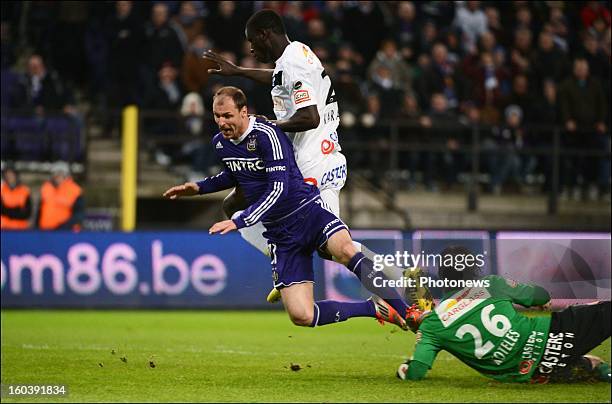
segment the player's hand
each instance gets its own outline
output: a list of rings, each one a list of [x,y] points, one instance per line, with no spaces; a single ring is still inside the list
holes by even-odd
[[[189,196],[193,196],[198,194],[199,188],[197,184],[192,182],[187,182],[187,183],[173,187],[164,192],[163,197],[171,199],[176,199],[179,197]]]
[[[225,76],[229,76],[238,75],[240,71],[240,68],[230,61],[211,51],[205,51],[202,57],[206,60],[216,63],[220,67],[217,69],[208,69],[208,74],[219,74]]]
[[[237,230],[237,227],[235,223],[231,220],[223,220],[225,221],[218,222],[213,225],[209,230],[209,234],[214,234],[218,233],[222,234],[222,235],[234,230]]]

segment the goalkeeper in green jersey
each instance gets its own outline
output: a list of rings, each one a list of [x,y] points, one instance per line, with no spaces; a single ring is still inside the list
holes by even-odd
[[[610,383],[610,366],[600,359],[586,354],[610,337],[610,301],[573,306],[545,317],[527,317],[516,311],[512,304],[517,304],[527,307],[550,307],[550,297],[548,292],[539,286],[519,284],[498,276],[486,276],[489,286],[446,290],[439,304],[431,311],[424,311],[415,306],[411,307],[406,320],[416,334],[416,344],[412,358],[401,365],[397,372],[398,378],[406,380],[422,380],[431,367],[439,351],[445,350],[485,376],[504,382],[522,382],[541,383],[603,380]],[[478,278],[478,268],[474,267],[458,271],[451,267],[439,266],[439,279],[469,280]],[[449,247],[441,255],[470,254],[469,250],[462,247]]]

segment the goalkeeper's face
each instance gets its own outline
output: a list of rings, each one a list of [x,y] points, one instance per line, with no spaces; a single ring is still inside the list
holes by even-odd
[[[244,133],[248,126],[249,122],[248,114],[246,105],[239,110],[231,97],[225,96],[216,96],[213,102],[213,112],[214,118],[224,138],[229,139],[237,139]]]

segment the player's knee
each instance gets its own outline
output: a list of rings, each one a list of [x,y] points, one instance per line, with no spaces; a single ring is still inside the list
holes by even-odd
[[[342,263],[343,265],[347,265],[350,261],[353,256],[358,252],[355,247],[351,241],[349,241],[342,244],[338,249],[338,251],[334,252],[334,256],[338,262]]]
[[[306,327],[311,325],[313,321],[314,316],[314,312],[313,307],[309,310],[305,308],[302,308],[298,310],[293,310],[289,311],[289,316],[294,325],[300,326],[304,326]]]

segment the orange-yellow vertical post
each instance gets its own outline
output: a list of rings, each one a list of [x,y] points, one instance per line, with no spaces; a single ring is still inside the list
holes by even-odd
[[[136,221],[136,202],[137,180],[138,144],[138,108],[132,105],[124,108],[122,115],[122,158],[121,181],[121,227],[123,231],[130,232],[134,230]]]

